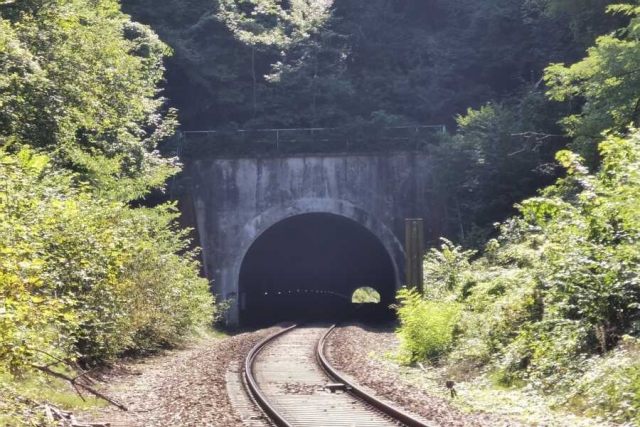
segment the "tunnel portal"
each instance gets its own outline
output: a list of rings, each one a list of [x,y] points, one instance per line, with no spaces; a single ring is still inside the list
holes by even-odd
[[[239,279],[240,301],[240,323],[245,326],[265,325],[287,320],[295,321],[316,320],[344,320],[350,318],[381,318],[389,315],[388,307],[393,301],[395,294],[395,270],[390,256],[381,242],[368,229],[352,220],[338,215],[322,213],[300,214],[281,221],[265,231],[254,241],[243,260]],[[365,286],[375,289],[380,295],[380,304],[353,304],[351,300],[355,290]]]

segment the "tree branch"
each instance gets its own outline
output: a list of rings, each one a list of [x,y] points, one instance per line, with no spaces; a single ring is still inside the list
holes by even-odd
[[[75,381],[75,379],[67,376],[67,375],[54,371],[46,366],[30,365],[35,369],[47,374],[66,381],[73,385],[74,387],[77,386],[82,388],[93,395],[106,401],[124,411],[128,411],[127,407],[106,395],[100,392],[89,386]]]

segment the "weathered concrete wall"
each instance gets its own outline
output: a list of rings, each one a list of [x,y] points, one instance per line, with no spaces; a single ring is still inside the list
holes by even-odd
[[[429,195],[433,180],[431,173],[431,159],[426,153],[386,153],[367,155],[345,154],[272,158],[205,159],[192,162],[187,171],[191,183],[197,221],[197,227],[203,249],[205,271],[212,284],[214,292],[224,299],[232,298],[236,301],[229,313],[228,322],[236,325],[238,321],[238,287],[240,270],[244,256],[255,239],[270,227],[286,218],[305,213],[331,213],[351,219],[364,226],[380,239],[391,256],[396,268],[397,286],[401,285],[404,275],[404,219],[410,217],[429,217],[431,210]]]

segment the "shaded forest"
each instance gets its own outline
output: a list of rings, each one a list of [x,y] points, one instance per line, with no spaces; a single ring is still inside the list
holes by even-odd
[[[399,1],[385,0],[287,1],[261,0],[233,1],[173,0],[159,3],[148,0],[125,0],[123,8],[137,20],[149,24],[174,51],[167,61],[166,96],[179,113],[182,130],[227,130],[242,129],[329,127],[345,128],[345,133],[372,128],[371,136],[382,127],[414,125],[446,125],[451,136],[427,148],[437,157],[436,192],[430,196],[443,207],[444,228],[433,232],[477,246],[495,231],[492,224],[514,214],[513,205],[557,178],[553,154],[571,142],[559,120],[581,110],[582,99],[558,102],[546,96],[545,70],[551,63],[571,63],[580,59],[596,38],[624,24],[628,18],[604,12],[609,0],[513,0]],[[595,143],[604,127],[594,128],[584,152],[595,151]]]
[[[603,12],[606,0],[573,3],[543,0],[433,1],[354,0],[318,1],[208,1],[198,0],[155,2],[148,0],[126,0],[123,7],[134,19],[149,24],[175,52],[167,61],[167,96],[180,112],[180,121],[184,130],[213,129],[234,124],[242,128],[334,127],[382,116],[391,123],[456,126],[455,117],[489,102],[516,102],[529,92],[541,91],[543,72],[550,63],[573,62],[583,56],[596,37],[615,28],[616,20]],[[547,121],[530,130],[553,131],[559,108],[541,104],[539,109],[547,114]]]

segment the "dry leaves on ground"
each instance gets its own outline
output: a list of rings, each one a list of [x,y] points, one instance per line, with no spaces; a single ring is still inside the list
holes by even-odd
[[[123,412],[112,407],[104,408],[93,414],[82,414],[77,417],[83,420],[95,422],[110,422],[113,427],[213,426],[218,427],[229,427],[242,426],[242,422],[235,413],[227,394],[226,381],[226,369],[233,360],[242,360],[256,342],[280,329],[271,328],[251,333],[247,333],[225,338],[210,338],[204,339],[186,349],[171,352],[152,358],[124,364],[117,374],[108,379],[105,391],[128,405],[129,411]]]
[[[395,352],[400,344],[392,328],[375,328],[357,325],[341,327],[331,336],[328,347],[328,358],[337,369],[351,376],[356,382],[373,390],[377,396],[388,400],[405,409],[435,422],[444,427],[522,426],[522,423],[486,414],[469,414],[462,412],[440,397],[431,395],[425,391],[410,384],[403,380],[398,366],[380,357],[371,357],[372,352],[379,356]]]

